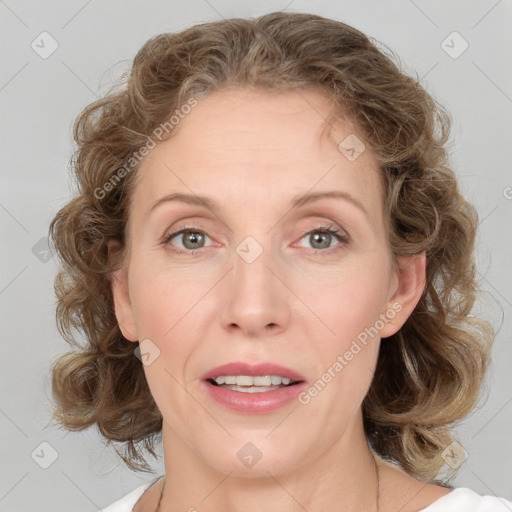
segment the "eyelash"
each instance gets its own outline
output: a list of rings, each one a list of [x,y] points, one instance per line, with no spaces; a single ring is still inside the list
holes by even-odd
[[[346,235],[331,225],[322,225],[310,230],[306,231],[301,234],[300,239],[301,240],[307,235],[318,232],[324,233],[328,233],[335,237],[338,241],[346,245],[350,242],[350,238]],[[194,226],[187,226],[164,237],[164,239],[161,243],[163,246],[168,245],[171,240],[177,236],[187,232],[198,233],[208,236],[204,231]],[[187,251],[172,249],[176,254],[196,255],[202,249],[192,250],[185,250]],[[324,249],[314,249],[316,255],[319,252],[330,253],[334,250],[339,250],[341,247],[331,247]]]

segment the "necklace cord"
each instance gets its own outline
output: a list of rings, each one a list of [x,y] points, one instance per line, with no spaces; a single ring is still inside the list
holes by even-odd
[[[377,479],[377,487],[376,504],[377,512],[380,512],[380,505],[379,507],[380,499],[380,472],[378,463],[375,456],[372,451],[372,456],[374,463],[376,471]]]

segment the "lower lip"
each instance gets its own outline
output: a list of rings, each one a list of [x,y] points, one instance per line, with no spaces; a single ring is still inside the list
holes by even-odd
[[[263,414],[272,412],[281,408],[296,400],[299,394],[307,387],[307,383],[303,382],[290,386],[282,387],[278,389],[270,391],[255,393],[238,392],[230,389],[210,384],[207,380],[201,383],[210,397],[222,406],[236,412],[247,414]]]

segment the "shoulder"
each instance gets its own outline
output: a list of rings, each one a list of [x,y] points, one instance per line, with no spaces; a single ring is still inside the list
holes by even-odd
[[[105,508],[100,511],[102,512],[132,512],[133,507],[134,507],[146,490],[163,477],[161,475],[146,483],[136,488],[121,498],[116,501]]]
[[[453,488],[450,492],[434,502],[426,508],[419,511],[422,512],[510,512],[512,509],[512,502],[504,498],[486,495],[480,495],[468,488]]]
[[[381,473],[383,486],[382,503],[386,505],[386,510],[400,510],[404,512],[512,512],[512,503],[504,498],[494,496],[480,495],[468,488],[460,487],[456,488],[433,485],[420,481],[407,474],[399,467],[386,461],[381,461]]]

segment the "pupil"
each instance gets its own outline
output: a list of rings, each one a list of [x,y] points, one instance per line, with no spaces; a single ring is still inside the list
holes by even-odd
[[[191,242],[193,246],[194,244],[198,244],[202,241],[204,241],[204,237],[202,234],[195,232],[186,232],[184,236],[183,240],[186,247],[192,249],[194,249],[199,248],[195,246],[191,247],[187,247],[186,242]]]
[[[332,236],[328,233],[317,233],[311,235],[314,241],[313,243],[312,241],[312,246],[314,247],[316,246],[314,244],[319,240],[317,239],[324,237],[324,242],[327,240],[327,243],[322,243],[320,242],[321,247],[316,247],[317,248],[328,248],[330,245],[330,236]]]

